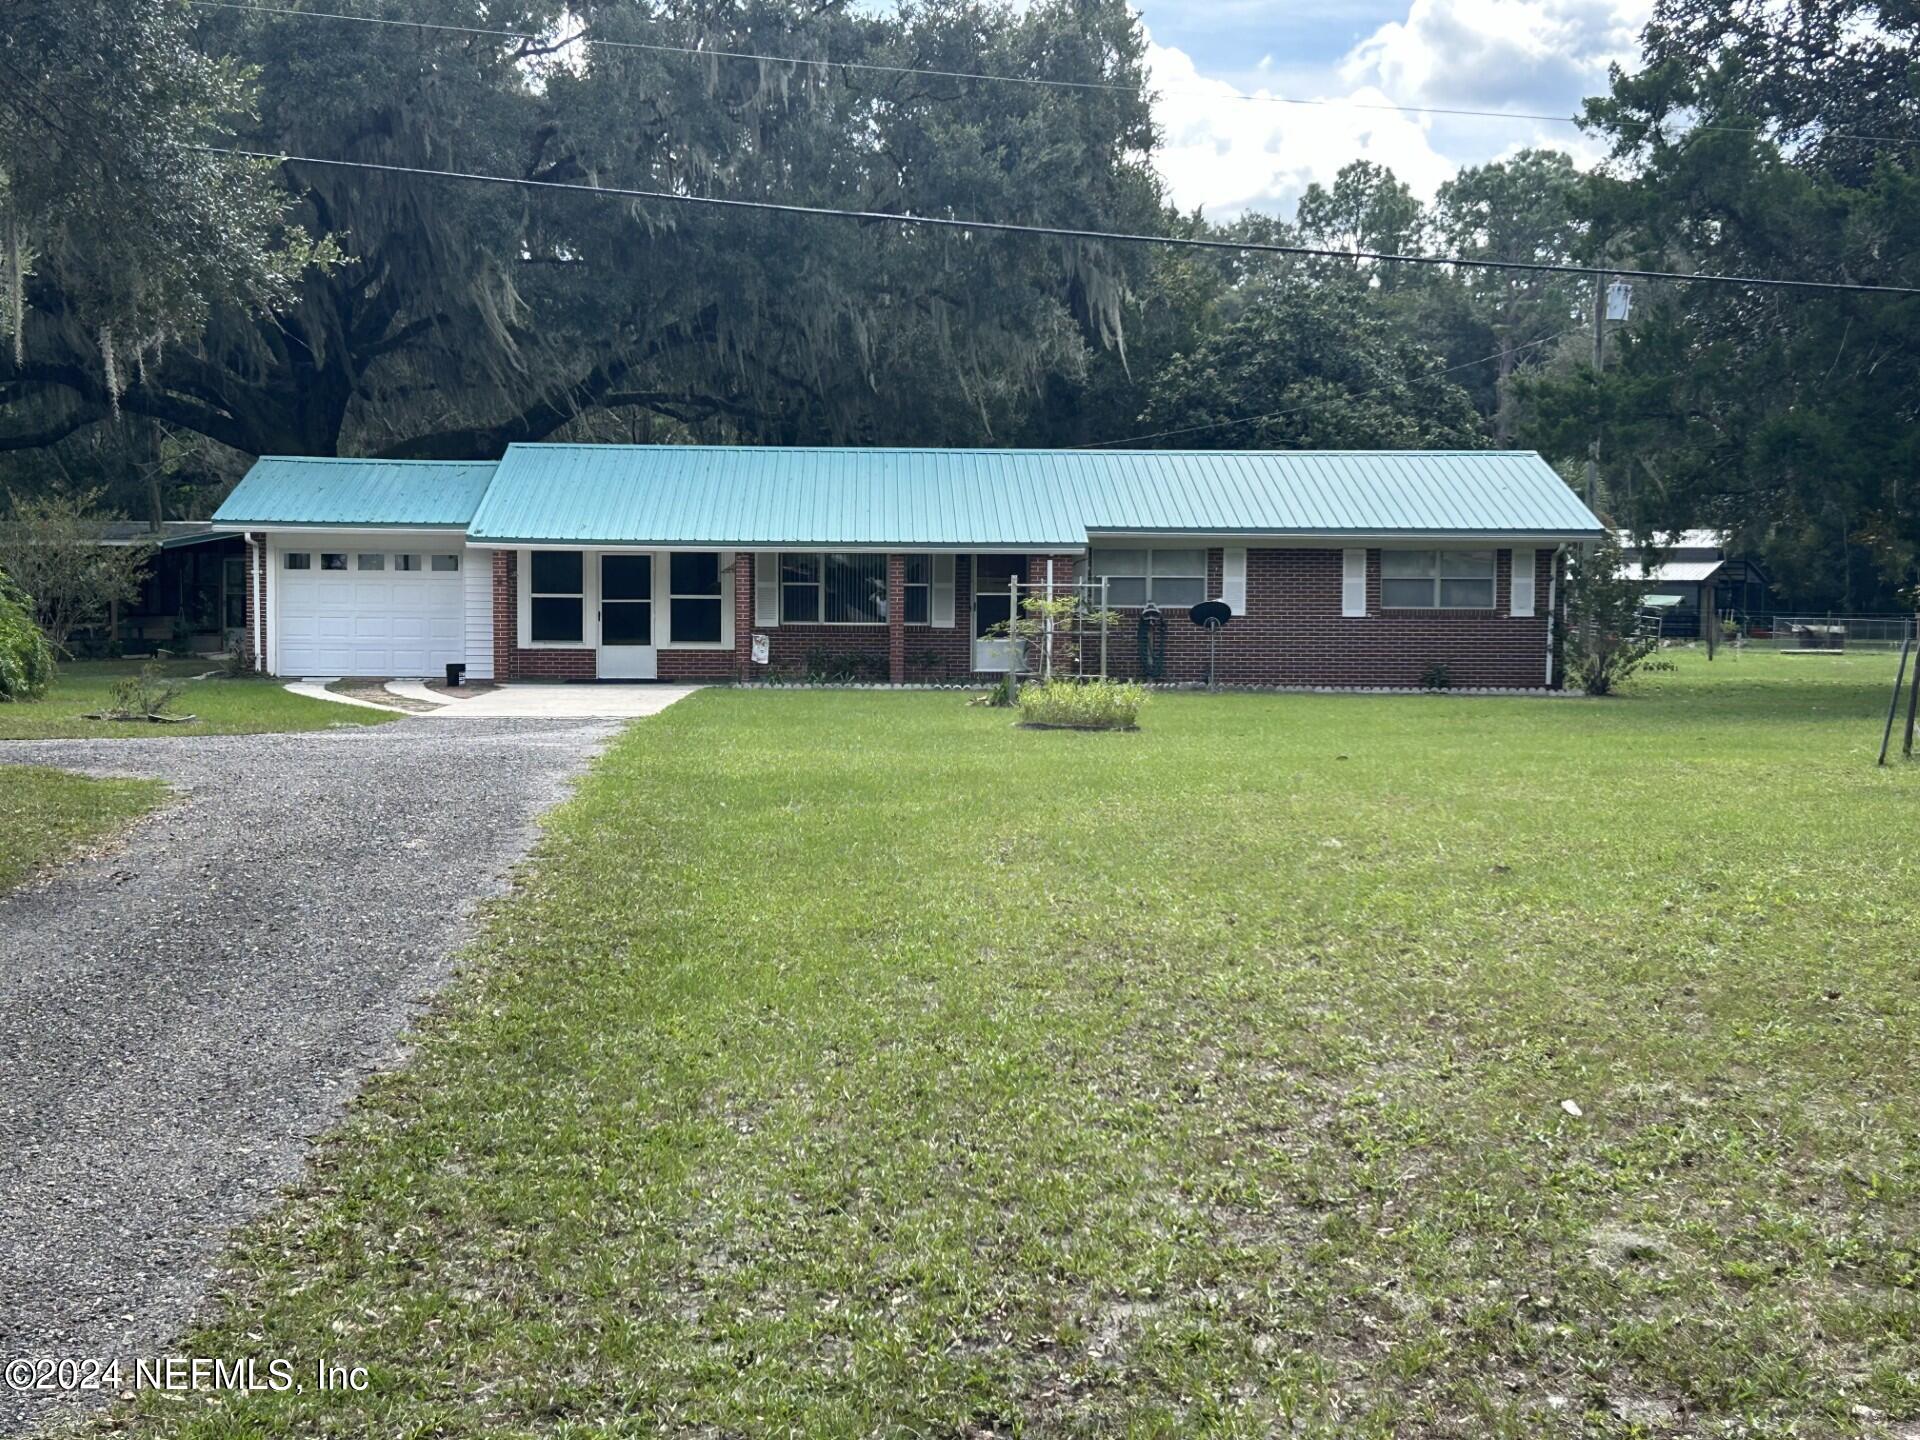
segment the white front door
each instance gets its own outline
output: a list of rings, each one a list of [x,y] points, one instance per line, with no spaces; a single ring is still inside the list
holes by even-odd
[[[1025,557],[990,555],[974,556],[972,670],[978,673],[1003,673],[1021,668],[1024,661],[1024,642],[991,634],[996,627],[1005,625],[1011,615],[1012,595],[1008,580],[1013,575],[1026,576]]]
[[[599,611],[597,673],[600,679],[654,679],[657,675],[657,649],[654,625],[654,557],[649,554],[602,554],[599,558]]]

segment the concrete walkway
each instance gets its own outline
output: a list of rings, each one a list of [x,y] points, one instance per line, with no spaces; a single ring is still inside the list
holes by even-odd
[[[385,687],[396,696],[433,703],[441,708],[420,719],[623,719],[655,715],[701,687],[654,684],[554,684],[518,683],[456,699],[429,689],[419,681],[390,681]]]

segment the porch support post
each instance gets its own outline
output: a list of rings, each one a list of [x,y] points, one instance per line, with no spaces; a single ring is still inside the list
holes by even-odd
[[[906,579],[905,555],[890,552],[886,557],[887,581],[888,647],[890,683],[894,685],[904,684],[906,677],[905,597]]]
[[[733,628],[736,680],[744,684],[752,678],[751,646],[755,617],[755,556],[743,551],[737,551],[733,563]]]

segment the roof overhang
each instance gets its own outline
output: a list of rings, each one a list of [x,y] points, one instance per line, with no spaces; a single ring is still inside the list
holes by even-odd
[[[1597,542],[1604,531],[1547,533],[1450,530],[1408,531],[1295,531],[1291,532],[1208,530],[1100,530],[1088,529],[1091,543],[1140,542],[1248,546],[1267,548],[1324,548],[1335,546],[1459,545],[1469,544],[1546,547]]]

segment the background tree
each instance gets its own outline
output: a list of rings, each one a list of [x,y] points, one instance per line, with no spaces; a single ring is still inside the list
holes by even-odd
[[[280,224],[287,199],[261,164],[205,151],[248,106],[244,68],[195,48],[187,9],[169,0],[7,0],[0,7],[0,330],[7,342],[0,364],[0,408],[13,423],[0,430],[0,447],[41,446],[111,413],[171,344],[192,343],[215,305],[247,305],[267,316],[287,295],[294,276],[323,253],[314,243]]]
[[[1169,431],[1158,443],[1206,448],[1480,448],[1486,444],[1486,426],[1464,390],[1443,373],[1439,356],[1365,305],[1367,280],[1357,275],[1334,281],[1281,273],[1249,285],[1242,311],[1186,355],[1175,357],[1154,380],[1142,422],[1149,431]]]
[[[1634,322],[1621,333],[1603,384],[1575,370],[1538,386],[1540,443],[1567,458],[1601,426],[1606,503],[1622,522],[1644,530],[1714,524],[1759,548],[1800,603],[1847,609],[1887,609],[1920,551],[1920,510],[1913,480],[1920,460],[1920,302],[1913,298],[1698,286],[1654,286],[1636,293]],[[1863,0],[1813,0],[1785,11],[1740,0],[1661,0],[1643,39],[1646,63],[1588,111],[1613,144],[1616,172],[1586,190],[1589,224],[1631,258],[1669,268],[1920,285],[1920,260],[1908,238],[1920,232],[1920,179],[1915,172],[1920,92],[1911,82],[1920,15],[1909,5]]]

